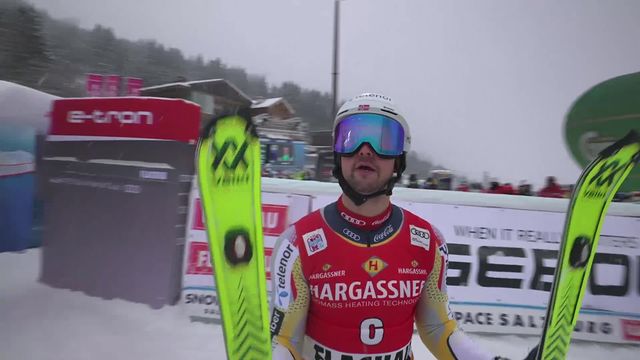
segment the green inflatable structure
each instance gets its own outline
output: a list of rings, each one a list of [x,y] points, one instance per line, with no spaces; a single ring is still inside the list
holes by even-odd
[[[600,151],[624,136],[632,129],[640,132],[640,72],[638,72],[613,78],[596,85],[580,96],[571,107],[566,117],[565,130],[565,139],[573,157],[582,168],[586,167],[597,155]],[[630,174],[620,189],[621,192],[640,191],[640,167],[636,167]]]

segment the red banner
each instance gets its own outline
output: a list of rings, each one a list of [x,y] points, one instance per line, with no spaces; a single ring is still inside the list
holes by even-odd
[[[285,231],[287,224],[287,213],[288,207],[281,205],[276,205],[264,204],[262,207],[262,211],[263,233],[266,236],[278,236]]]
[[[186,273],[192,275],[213,275],[213,268],[210,256],[209,246],[208,243],[202,242],[192,242],[189,244],[188,261]],[[271,257],[273,252],[273,248],[264,248],[266,275],[266,280],[271,280]]]
[[[178,99],[139,98],[123,97],[119,98],[90,99],[86,98],[62,99],[53,101],[52,119],[50,135],[64,135],[136,138],[171,140],[193,143],[197,142],[200,120],[200,108],[195,104]]]
[[[288,207],[284,205],[280,205],[262,204],[262,214],[263,236],[278,236],[285,231],[287,225]],[[196,199],[194,205],[193,223],[192,228],[195,230],[205,230],[205,224],[201,201],[200,199]]]
[[[621,319],[624,339],[629,340],[636,341],[640,341],[640,320],[625,319]]]
[[[209,247],[207,243],[203,242],[191,242],[189,246],[188,264],[187,269],[187,274],[202,275],[209,275],[213,274],[212,263],[210,257]]]
[[[127,79],[126,77],[126,96],[139,96],[140,94],[140,88],[141,90],[143,84],[143,80],[139,78],[128,77]]]
[[[271,281],[271,257],[273,252],[273,248],[267,247],[264,248],[265,261],[266,273],[266,277],[267,281]]]
[[[198,230],[205,230],[205,226],[204,215],[201,200],[196,198],[194,206],[193,225],[193,229]]]
[[[105,88],[103,94],[107,97],[116,97],[120,95],[120,89],[121,77],[118,75],[109,75],[105,77]]]
[[[102,90],[104,79],[103,75],[97,74],[86,74],[86,91],[88,96],[94,97],[98,97],[102,96]]]

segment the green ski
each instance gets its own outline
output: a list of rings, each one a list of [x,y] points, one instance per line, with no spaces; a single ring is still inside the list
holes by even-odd
[[[215,118],[204,130],[199,140],[196,165],[210,251],[213,265],[215,282],[222,320],[227,356],[228,360],[262,360],[271,358],[271,350],[261,214],[261,179],[260,146],[256,130],[247,111],[242,111],[237,114]]]
[[[588,278],[590,274],[599,239],[601,227],[604,221],[607,210],[616,192],[634,166],[640,159],[640,136],[632,130],[629,134],[601,152],[597,158],[585,169],[578,180],[574,189],[567,214],[563,236],[545,321],[545,325],[536,359],[551,360],[565,359],[569,348],[572,332],[576,324]]]

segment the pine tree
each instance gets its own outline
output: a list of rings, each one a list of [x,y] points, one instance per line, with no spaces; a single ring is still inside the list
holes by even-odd
[[[21,4],[16,6],[11,5],[0,8],[0,71],[3,79],[16,82],[31,87],[38,87],[45,79],[51,62],[51,58],[47,50],[47,46],[42,34],[42,21],[41,16],[32,6]]]

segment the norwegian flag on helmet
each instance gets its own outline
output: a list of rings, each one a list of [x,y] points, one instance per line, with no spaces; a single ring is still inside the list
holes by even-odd
[[[361,111],[365,111],[369,110],[369,107],[371,107],[367,104],[362,104],[358,106],[358,110]]]

